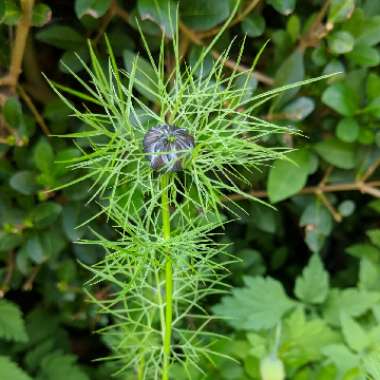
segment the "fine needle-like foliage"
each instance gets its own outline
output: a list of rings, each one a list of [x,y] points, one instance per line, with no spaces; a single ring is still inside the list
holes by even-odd
[[[231,72],[227,76],[224,67],[233,43],[215,62],[207,75],[195,75],[203,70],[205,58],[216,40],[206,48],[192,67],[181,61],[177,36],[170,43],[162,42],[157,63],[145,42],[146,53],[154,70],[154,77],[149,76],[139,65],[137,59],[130,63],[128,71],[118,69],[109,44],[109,60],[105,67],[98,59],[90,45],[91,66],[82,63],[88,75],[86,80],[72,73],[84,90],[80,92],[53,84],[54,88],[86,128],[67,137],[76,139],[83,155],[69,162],[73,169],[85,169],[85,174],[80,180],[91,178],[91,201],[97,201],[109,224],[117,231],[118,239],[110,241],[96,234],[95,240],[82,243],[101,245],[106,252],[105,259],[88,269],[94,274],[89,284],[94,285],[104,282],[113,286],[107,299],[91,299],[98,304],[100,312],[112,317],[113,325],[102,330],[112,351],[111,359],[118,361],[119,373],[127,373],[126,378],[169,380],[171,363],[178,362],[185,368],[197,367],[202,355],[212,360],[215,354],[210,343],[213,332],[208,331],[207,327],[212,318],[200,302],[208,295],[227,291],[222,281],[227,274],[226,266],[231,259],[215,235],[222,233],[222,227],[226,220],[221,213],[223,208],[231,209],[231,203],[225,202],[225,195],[232,192],[243,194],[240,185],[247,182],[243,174],[283,156],[284,150],[265,147],[262,142],[267,136],[291,131],[255,117],[255,108],[283,91],[311,82],[316,79],[293,84],[248,98],[247,94],[253,69],[247,73]],[[170,151],[145,146],[147,134],[156,128],[157,136],[172,128],[182,135],[189,142],[174,149],[176,137],[169,136],[164,145]],[[76,96],[87,103],[88,107],[75,107],[62,93]],[[154,106],[136,94],[135,87],[155,99]],[[175,63],[168,75],[164,65],[169,54]],[[240,47],[240,58],[245,44]]]

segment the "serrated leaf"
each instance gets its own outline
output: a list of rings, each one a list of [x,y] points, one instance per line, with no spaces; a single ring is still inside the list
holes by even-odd
[[[350,351],[345,345],[341,344],[332,344],[334,345],[329,345],[323,348],[322,352],[330,361],[334,363],[341,375],[345,374],[348,370],[354,368],[358,365],[359,361],[359,357]]]
[[[30,376],[25,372],[17,366],[17,364],[12,361],[8,357],[4,356],[0,356],[0,379],[3,380],[32,380]]]
[[[341,313],[345,313],[349,316],[354,317],[358,317],[362,315],[379,302],[380,298],[380,293],[376,292],[371,292],[354,288],[348,288],[343,290],[333,289],[330,292],[324,308],[324,317],[331,325],[338,325],[340,322],[340,317]]]
[[[301,277],[296,278],[295,293],[298,298],[306,303],[310,303],[315,304],[322,303],[326,300],[329,288],[329,277],[328,273],[324,268],[321,260],[319,254],[314,254],[311,258],[308,264],[304,269]]]
[[[21,311],[17,305],[9,301],[5,300],[0,300],[0,338],[10,341],[21,342],[23,343],[28,341],[28,337],[26,332],[25,325],[23,320]]]
[[[282,340],[282,345],[280,348],[282,354],[288,358],[289,362],[296,363],[300,366],[302,366],[309,362],[318,360],[322,357],[321,350],[322,348],[327,345],[339,342],[341,338],[338,333],[334,332],[323,319],[315,318],[307,321],[304,308],[298,307],[290,316],[285,319]]]
[[[269,198],[272,203],[278,202],[287,198],[295,194],[305,186],[309,172],[310,162],[310,154],[307,150],[304,149],[292,152],[286,156],[292,161],[282,160],[276,160],[270,170],[269,174],[267,187]]]
[[[368,335],[360,325],[352,318],[343,312],[340,319],[341,321],[342,331],[345,339],[349,347],[353,350],[360,353],[367,348],[370,342]]]
[[[89,380],[89,378],[85,372],[76,364],[76,358],[74,355],[54,353],[44,358],[41,364],[41,370],[39,374],[39,380]]]
[[[231,296],[224,297],[219,305],[214,306],[213,311],[218,315],[227,318],[226,322],[237,329],[244,330],[254,330],[254,331],[273,328],[280,321],[284,314],[294,306],[294,302],[288,298],[280,282],[269,277],[265,278],[261,277],[245,277],[246,287],[233,289]]]

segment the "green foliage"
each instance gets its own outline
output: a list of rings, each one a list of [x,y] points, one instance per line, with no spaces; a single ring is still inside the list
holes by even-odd
[[[218,164],[223,168],[232,152],[237,153],[226,177],[220,175],[212,199],[231,194],[237,203],[223,202],[219,217],[215,214],[216,204],[208,203],[213,211],[199,217],[199,210],[205,206],[205,188],[194,187],[177,199],[193,199],[196,203],[190,209],[199,233],[231,217],[234,221],[226,224],[224,237],[213,233],[204,248],[204,258],[212,258],[219,269],[224,260],[231,261],[225,281],[232,287],[230,295],[213,294],[197,300],[203,311],[215,310],[218,315],[209,319],[208,330],[231,339],[199,335],[197,343],[221,354],[201,363],[203,374],[190,363],[173,366],[173,379],[225,380],[260,379],[260,362],[275,352],[290,380],[380,379],[379,332],[380,251],[378,223],[380,208],[378,187],[380,147],[380,21],[380,8],[378,0],[331,0],[321,14],[325,1],[242,1],[216,44],[205,53],[217,31],[231,17],[236,1],[139,0],[132,2],[101,0],[78,0],[70,2],[34,2],[26,51],[17,89],[1,83],[0,152],[0,265],[0,313],[0,379],[55,379],[60,375],[75,379],[108,379],[121,368],[111,362],[94,362],[124,337],[133,348],[129,350],[137,357],[138,347],[156,347],[158,332],[134,342],[131,330],[110,329],[125,305],[126,293],[113,297],[125,283],[126,267],[142,275],[140,256],[119,263],[111,253],[121,249],[116,242],[121,236],[110,227],[126,224],[121,213],[112,221],[107,214],[110,198],[118,211],[132,205],[143,210],[151,184],[143,180],[132,189],[127,183],[143,166],[126,165],[124,156],[116,161],[117,152],[127,153],[130,145],[122,129],[129,124],[139,133],[163,118],[163,112],[175,98],[173,93],[161,104],[163,85],[171,81],[176,59],[171,53],[162,61],[161,42],[170,53],[176,32],[169,23],[179,21],[181,68],[185,73],[203,56],[203,63],[194,69],[194,80],[186,88],[199,95],[188,96],[186,108],[178,114],[195,130],[199,127],[207,134],[222,127],[208,122],[215,116],[219,123],[240,98],[252,124],[265,119],[257,129],[257,141],[280,157],[288,150],[288,160],[275,160],[257,168],[239,159],[240,154],[225,136],[203,136],[205,146],[214,140],[211,153],[203,158],[203,168],[213,161],[212,151],[224,149]],[[0,77],[8,72],[18,24],[22,19],[24,1],[0,0]],[[131,91],[137,106],[130,112],[122,104],[111,104],[119,90],[114,73],[107,71],[109,58],[104,33],[108,36],[126,95]],[[120,128],[109,162],[93,155],[91,165],[98,175],[90,176],[88,161],[78,158],[97,146],[108,152],[114,125]],[[95,269],[120,268],[119,276],[95,277],[91,297],[81,289],[90,276],[86,267],[97,263]],[[329,79],[268,96],[262,95],[276,87],[319,76],[341,72]],[[95,83],[83,63],[92,69],[87,40],[93,44],[97,58],[97,77],[104,71],[104,80],[93,93],[85,94]],[[104,115],[100,105],[107,101],[111,109],[119,109],[118,121],[108,118],[109,136],[101,137]],[[147,241],[159,252],[156,240],[134,241],[123,235],[122,249],[132,246],[139,253]],[[211,94],[232,99],[230,91],[235,91],[234,104],[208,103],[201,97]],[[93,115],[90,127],[72,117],[72,106]],[[67,105],[48,89],[42,71],[70,101]],[[277,209],[242,198],[253,190],[253,197],[267,196]],[[214,64],[225,61],[219,77],[224,79],[223,87],[216,86]],[[186,331],[202,322],[191,317],[181,320]],[[270,42],[261,53],[253,73],[245,72],[269,38]],[[138,378],[134,369],[114,378],[121,380]],[[196,239],[187,232],[184,236],[192,253]],[[268,135],[268,124],[275,124],[283,134]],[[96,239],[107,248],[76,243]],[[110,332],[103,341],[93,331],[99,329]],[[212,104],[207,117],[195,117]],[[119,191],[111,192],[114,183],[122,183]],[[74,71],[86,89],[70,75]],[[125,357],[125,346],[120,345],[120,355]],[[175,342],[183,331],[177,328]],[[163,73],[167,81],[156,80]],[[68,139],[55,137],[68,133]],[[246,121],[240,114],[239,125]],[[107,97],[100,99],[105,88]],[[133,218],[136,210],[129,208]]]

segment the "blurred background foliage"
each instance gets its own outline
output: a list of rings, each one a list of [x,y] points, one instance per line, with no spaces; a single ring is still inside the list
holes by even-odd
[[[249,212],[227,227],[226,242],[232,243],[230,250],[240,261],[232,265],[228,280],[233,288],[231,297],[209,299],[205,307],[217,314],[236,317],[225,323],[218,322],[212,327],[230,338],[229,342],[215,341],[222,353],[236,359],[215,358],[215,365],[204,364],[206,374],[194,373],[194,379],[260,380],[259,362],[275,348],[290,380],[379,379],[380,327],[380,169],[380,1],[373,0],[242,0],[238,11],[197,75],[206,75],[212,61],[235,39],[230,60],[225,62],[225,76],[232,70],[246,71],[265,42],[270,39],[250,80],[250,96],[277,86],[329,73],[340,72],[337,76],[287,93],[256,109],[256,116],[299,130],[301,134],[266,139],[263,144],[298,148],[289,155],[293,162],[276,162],[261,172],[251,173],[253,195],[273,203],[275,209],[228,194]],[[93,332],[109,323],[106,316],[99,316],[82,287],[90,275],[79,263],[93,264],[105,254],[97,247],[74,244],[77,240],[91,235],[89,226],[80,226],[83,221],[96,214],[96,207],[87,205],[89,182],[75,183],[84,173],[71,171],[64,161],[79,155],[81,146],[58,136],[84,128],[49,88],[41,72],[72,94],[72,100],[87,106],[87,99],[76,98],[76,85],[67,71],[71,70],[87,80],[77,55],[86,63],[89,59],[87,43],[92,43],[101,59],[106,60],[105,32],[109,38],[120,67],[129,70],[136,55],[147,77],[138,78],[148,87],[155,86],[148,78],[152,70],[143,48],[138,26],[142,29],[151,50],[158,54],[162,33],[169,44],[173,37],[169,20],[178,21],[180,45],[184,61],[191,65],[230,14],[235,0],[139,0],[135,1],[93,0],[64,1],[0,0],[0,296],[0,380],[80,380],[109,378],[115,369],[111,363],[92,361],[108,354],[107,344]],[[114,235],[103,217],[92,219],[90,227],[110,238]],[[135,90],[152,108],[156,99],[141,87]],[[95,298],[105,299],[111,290],[108,286],[95,289]],[[182,367],[173,369],[173,379],[186,379]],[[241,61],[237,62],[240,47],[245,38],[245,48]],[[70,188],[59,190],[62,183],[73,183]],[[169,55],[166,64],[168,72],[173,64]],[[135,379],[131,372],[118,379]],[[280,340],[274,336],[281,324]]]

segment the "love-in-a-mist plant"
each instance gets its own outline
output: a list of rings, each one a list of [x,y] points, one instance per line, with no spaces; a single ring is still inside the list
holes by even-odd
[[[248,182],[244,174],[283,156],[284,150],[262,146],[261,142],[270,135],[289,132],[288,128],[280,127],[254,116],[255,109],[284,90],[296,87],[302,83],[293,84],[247,98],[254,65],[248,73],[226,72],[225,65],[231,46],[213,64],[211,69],[203,75],[205,58],[222,32],[223,27],[215,40],[202,52],[196,63],[191,66],[181,59],[177,36],[167,42],[163,39],[157,60],[153,57],[143,36],[147,56],[154,71],[154,77],[145,73],[137,58],[130,63],[128,71],[119,69],[108,42],[109,58],[106,66],[101,63],[90,46],[91,66],[82,63],[89,78],[85,80],[72,73],[85,92],[52,85],[86,128],[67,137],[83,140],[78,145],[83,155],[69,163],[73,168],[86,170],[83,179],[92,181],[90,201],[98,202],[107,221],[117,233],[118,238],[111,241],[95,233],[95,240],[83,243],[101,245],[105,251],[104,259],[89,269],[93,272],[92,285],[104,282],[112,285],[107,299],[91,298],[99,305],[99,312],[110,316],[113,323],[101,330],[112,351],[109,359],[117,361],[118,373],[126,373],[126,379],[169,379],[172,363],[177,362],[185,368],[199,368],[200,357],[212,358],[215,353],[210,343],[216,334],[206,329],[212,318],[202,300],[212,294],[227,291],[222,280],[227,275],[226,266],[231,259],[225,252],[225,247],[215,235],[223,233],[222,225],[228,221],[222,211],[232,205],[224,200],[227,193],[243,193],[239,184]],[[75,106],[63,95],[63,91],[87,101],[87,107]],[[173,65],[169,72],[165,64],[168,54]],[[135,90],[148,95],[149,102]],[[238,63],[243,52],[243,45],[238,56]]]

